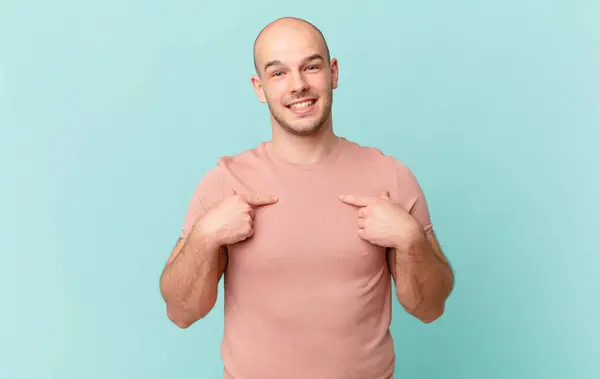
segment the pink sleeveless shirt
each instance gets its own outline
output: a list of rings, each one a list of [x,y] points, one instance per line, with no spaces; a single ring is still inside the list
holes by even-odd
[[[338,200],[340,193],[361,196],[380,196],[384,190],[389,190],[391,198],[414,216],[428,233],[433,230],[425,197],[415,177],[405,165],[375,148],[362,146],[341,137],[330,155],[316,164],[299,165],[283,161],[272,152],[270,143],[263,143],[238,155],[224,157],[204,176],[195,190],[184,222],[183,233],[187,233],[195,221],[205,210],[232,193],[257,193],[278,195],[279,201],[275,204],[256,208],[255,235],[246,241],[228,246],[229,263],[224,276],[224,333],[221,349],[226,379],[393,379],[395,359],[393,341],[389,331],[394,290],[387,265],[385,249],[362,240],[357,233],[357,209]]]

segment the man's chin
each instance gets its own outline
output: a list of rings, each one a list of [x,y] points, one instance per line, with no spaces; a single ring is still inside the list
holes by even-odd
[[[322,124],[317,124],[316,126],[313,122],[313,124],[307,125],[295,125],[293,124],[288,126],[286,129],[293,134],[300,136],[307,136],[315,134],[322,128]]]
[[[317,133],[323,128],[324,122],[321,117],[317,117],[320,115],[315,114],[305,117],[297,118],[299,117],[279,117],[278,118],[276,114],[272,114],[280,126],[286,131],[291,134],[299,136],[309,136]]]

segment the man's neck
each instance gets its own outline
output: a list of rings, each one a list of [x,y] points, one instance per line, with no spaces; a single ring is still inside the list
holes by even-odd
[[[279,158],[291,163],[300,164],[310,164],[318,162],[330,154],[338,141],[339,137],[335,135],[331,127],[324,126],[322,130],[313,135],[305,136],[300,136],[294,135],[282,130],[277,133],[274,131],[272,141],[268,142],[272,145],[272,150]]]

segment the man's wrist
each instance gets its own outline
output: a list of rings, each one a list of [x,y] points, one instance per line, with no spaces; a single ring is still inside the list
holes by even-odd
[[[190,233],[190,238],[192,238],[192,243],[195,245],[200,245],[208,247],[211,250],[220,248],[222,244],[217,237],[215,233],[211,233],[208,228],[204,227],[199,221],[194,225],[191,235]]]
[[[403,239],[399,240],[395,243],[393,247],[400,253],[404,255],[414,255],[416,249],[418,250],[420,246],[423,242],[427,240],[425,233],[422,229],[417,227],[411,233],[407,233],[408,237],[404,237]]]

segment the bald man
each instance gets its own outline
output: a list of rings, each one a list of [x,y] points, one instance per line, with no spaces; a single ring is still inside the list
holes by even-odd
[[[392,298],[396,298],[408,313],[425,323],[431,323],[444,313],[445,303],[453,287],[454,276],[436,238],[424,193],[410,169],[399,161],[375,148],[360,145],[334,133],[331,113],[334,88],[338,87],[338,61],[332,58],[322,33],[310,23],[294,18],[281,18],[266,26],[257,37],[254,48],[255,73],[252,84],[259,100],[269,107],[272,139],[233,156],[224,156],[201,178],[191,198],[179,239],[168,260],[159,282],[168,318],[184,329],[207,315],[215,305],[220,279],[224,278],[224,331],[221,351],[226,379],[392,379],[395,371],[395,356],[393,340],[389,332]]]

